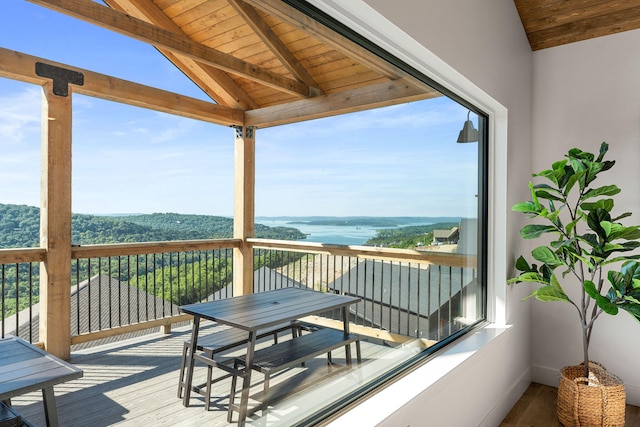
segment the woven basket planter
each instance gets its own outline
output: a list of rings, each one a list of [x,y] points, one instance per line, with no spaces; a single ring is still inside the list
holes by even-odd
[[[624,385],[620,379],[607,371],[604,367],[591,361],[589,378],[584,378],[584,364],[564,367],[560,371],[560,382],[558,390],[557,410],[559,421],[566,427],[590,427],[594,426],[611,427],[625,425],[625,407],[626,395]]]

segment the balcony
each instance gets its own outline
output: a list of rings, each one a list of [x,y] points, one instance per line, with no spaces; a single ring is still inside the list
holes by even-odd
[[[185,409],[177,395],[178,373],[183,343],[190,335],[189,317],[178,312],[179,305],[233,296],[233,249],[239,242],[231,240],[218,240],[82,246],[72,248],[72,286],[69,293],[71,342],[70,361],[85,371],[84,377],[56,387],[61,425],[110,425],[119,422],[197,425],[205,421],[225,426],[230,380],[215,383],[210,411],[204,412],[204,397],[192,394],[193,404]],[[272,378],[273,404],[265,414],[267,422],[298,422],[308,411],[310,416],[335,402],[364,389],[420,353],[435,350],[479,321],[477,299],[475,259],[465,255],[256,239],[250,239],[254,252],[253,291],[258,292],[292,286],[361,297],[361,301],[350,309],[350,330],[361,337],[363,363],[348,370],[341,350],[333,352],[333,364],[328,366],[326,356],[318,357],[301,367],[287,370]],[[38,267],[41,251],[37,249],[0,250],[3,289],[15,287],[15,280],[28,278],[30,291],[21,300],[36,301]],[[41,307],[35,303],[2,321],[1,335],[16,334],[31,342],[40,344]],[[40,395],[13,399],[19,411],[37,424],[43,418]],[[301,319],[308,328],[340,328],[339,312]],[[256,374],[252,383],[252,397],[259,402],[261,391],[261,376]],[[220,326],[206,321],[202,333],[214,333]],[[21,296],[2,298],[3,308],[15,304]],[[194,380],[203,379],[205,367],[197,367]],[[100,411],[85,412],[88,404],[101,407]],[[224,356],[241,356],[235,350]],[[268,339],[262,339],[261,346],[269,345]]]

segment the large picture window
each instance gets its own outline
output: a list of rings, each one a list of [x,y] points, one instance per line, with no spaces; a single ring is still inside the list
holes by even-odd
[[[388,61],[412,74],[415,79],[430,86],[431,96],[427,99],[332,117],[258,130],[256,136],[256,221],[271,226],[297,227],[306,237],[301,242],[346,248],[339,254],[293,247],[279,251],[257,248],[255,256],[265,264],[254,276],[254,288],[261,290],[294,286],[358,297],[361,301],[350,308],[351,331],[359,334],[365,362],[357,374],[336,374],[333,380],[314,384],[313,390],[294,398],[285,398],[274,413],[264,415],[268,421],[276,418],[287,423],[313,423],[335,408],[348,403],[414,364],[423,362],[425,358],[486,320],[486,277],[487,149],[488,119],[482,111],[447,91],[385,52],[324,17],[324,22],[378,53],[381,61]],[[336,313],[327,313],[312,323],[312,327],[337,326],[330,321],[339,319]],[[377,254],[362,253],[373,246]]]

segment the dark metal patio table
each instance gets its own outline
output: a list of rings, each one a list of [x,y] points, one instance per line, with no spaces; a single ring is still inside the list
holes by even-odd
[[[0,339],[0,402],[8,401],[13,397],[37,390],[42,390],[46,422],[49,427],[58,427],[57,412],[53,387],[54,385],[82,377],[84,371],[19,338],[12,336]]]
[[[244,366],[249,367],[253,366],[253,360],[257,334],[259,330],[287,322],[292,322],[303,317],[333,310],[340,309],[345,333],[349,334],[349,325],[348,306],[359,301],[360,298],[329,293],[325,293],[301,288],[284,288],[220,300],[181,306],[180,311],[194,316],[191,341],[190,355],[194,355],[196,351],[200,320],[202,318],[244,330],[248,332],[247,350]],[[252,369],[248,368],[246,372],[242,372],[243,383],[239,408],[239,426],[244,425],[248,412],[248,403]],[[194,360],[192,356],[187,365],[187,384],[185,388],[184,401],[185,406],[189,403],[194,365]],[[350,348],[346,346],[347,360],[351,360]]]

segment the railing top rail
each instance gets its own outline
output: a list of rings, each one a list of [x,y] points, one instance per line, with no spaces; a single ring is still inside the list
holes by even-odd
[[[45,260],[46,254],[46,250],[43,248],[13,248],[9,249],[0,249],[0,264],[5,264],[29,262],[41,262]]]
[[[280,250],[286,250],[342,256],[351,256],[355,257],[407,261],[429,264],[469,268],[477,268],[477,257],[474,255],[469,255],[453,253],[441,253],[429,251],[422,251],[407,249],[386,248],[354,245],[343,245],[309,242],[277,240],[253,238],[248,238],[247,242],[253,245],[254,248],[258,248]]]
[[[206,240],[171,241],[130,243],[108,244],[72,246],[72,259],[99,257],[136,255],[156,253],[161,253],[191,251],[223,249],[236,248],[240,247],[242,239],[208,239]]]

